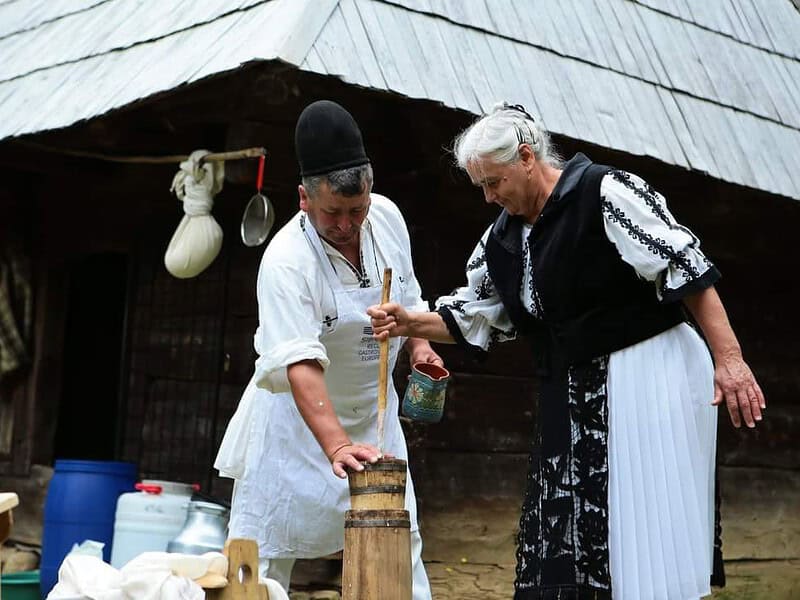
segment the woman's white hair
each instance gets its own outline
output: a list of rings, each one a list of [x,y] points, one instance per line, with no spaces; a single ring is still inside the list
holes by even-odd
[[[498,164],[510,164],[520,160],[519,147],[522,143],[530,144],[537,161],[547,164],[555,168],[561,168],[564,162],[551,144],[549,133],[520,105],[513,105],[503,102],[494,105],[491,112],[480,117],[455,138],[453,150],[458,166],[466,171],[468,163],[487,159]]]

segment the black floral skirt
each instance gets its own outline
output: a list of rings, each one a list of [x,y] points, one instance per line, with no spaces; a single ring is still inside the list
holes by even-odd
[[[608,543],[608,401],[607,395],[608,355],[584,364],[570,367],[558,375],[552,375],[540,382],[539,413],[536,439],[530,459],[526,496],[523,506],[518,537],[515,600],[610,600],[612,596]],[[712,585],[724,585],[719,534],[719,497],[717,493],[715,555]]]

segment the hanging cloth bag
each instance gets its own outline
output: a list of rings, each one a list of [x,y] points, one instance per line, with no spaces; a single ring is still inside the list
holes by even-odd
[[[224,162],[220,161],[201,162],[202,157],[210,153],[205,150],[197,150],[192,153],[188,159],[180,163],[180,169],[173,178],[171,189],[182,202],[185,214],[171,239],[164,258],[166,269],[177,278],[194,278],[211,264],[220,251],[223,235],[222,229],[211,214],[214,196],[222,189],[224,177]]]

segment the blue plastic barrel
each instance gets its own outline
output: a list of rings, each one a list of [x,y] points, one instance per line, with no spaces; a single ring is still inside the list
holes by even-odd
[[[40,583],[42,598],[46,596],[58,580],[58,570],[64,558],[74,545],[89,539],[105,543],[103,554],[104,561],[110,561],[117,498],[122,494],[133,490],[138,477],[137,467],[134,463],[103,461],[75,460],[56,460],[54,472],[47,491],[44,510],[44,522],[40,571]]]

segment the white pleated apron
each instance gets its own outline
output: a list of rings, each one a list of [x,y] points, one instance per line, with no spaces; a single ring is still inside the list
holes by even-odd
[[[257,540],[261,558],[314,558],[343,549],[344,512],[350,508],[348,483],[333,474],[330,463],[297,409],[291,393],[274,394],[258,387],[251,381],[225,434],[215,465],[222,474],[237,478],[229,527],[229,537],[246,537]],[[320,336],[330,362],[325,374],[326,386],[338,418],[352,441],[377,445],[377,413],[379,345],[373,338],[367,306],[380,303],[382,286],[345,290],[336,274],[314,228],[309,223],[305,232],[334,295],[338,320]],[[398,415],[398,398],[390,377],[388,384],[384,451],[407,461],[407,450]],[[406,508],[411,513],[411,531],[418,530],[414,486],[409,473],[406,490]],[[390,342],[389,373],[393,372],[399,349],[406,338],[392,338]],[[392,282],[392,301],[403,302],[404,284],[395,272]]]

